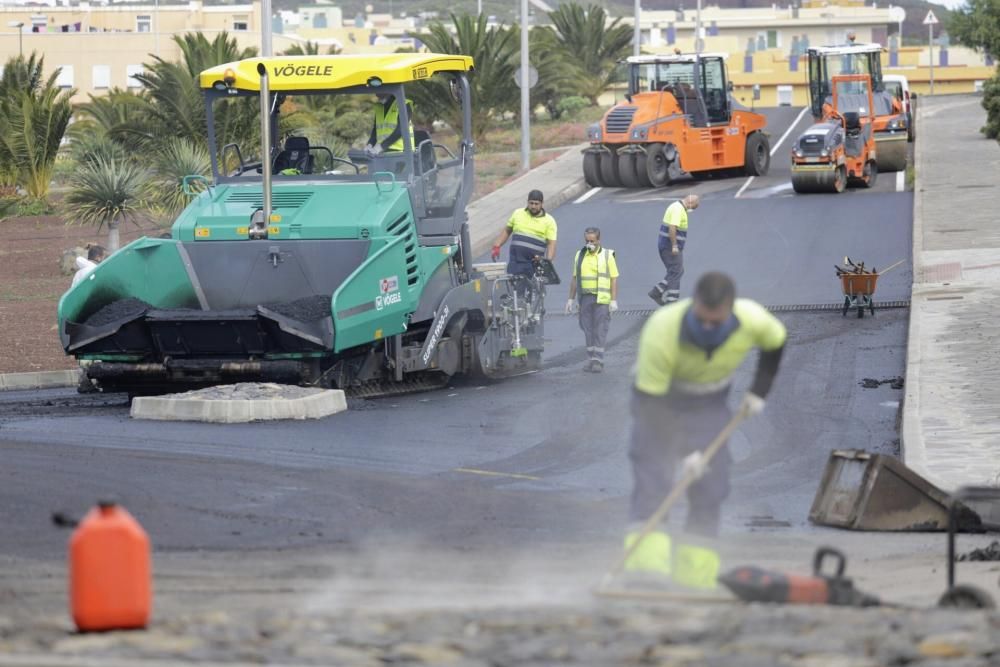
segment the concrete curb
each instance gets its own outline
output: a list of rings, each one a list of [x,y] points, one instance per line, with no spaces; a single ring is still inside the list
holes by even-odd
[[[583,179],[582,164],[582,151],[590,143],[582,143],[566,151],[558,157],[527,172],[504,186],[469,205],[469,223],[473,257],[477,257],[486,252],[507,221],[512,211],[525,204],[528,191],[537,188],[545,191],[545,208],[551,211],[584,193],[589,188]]]
[[[134,667],[138,666],[149,667],[190,667],[195,663],[185,660],[180,660],[131,657],[127,658],[39,655],[24,654],[0,656],[0,667]],[[202,667],[259,667],[260,663],[232,662],[200,662],[196,663]],[[269,663],[273,667],[306,667],[303,663]]]
[[[137,397],[132,401],[130,416],[135,419],[175,421],[196,421],[214,423],[243,423],[255,421],[316,419],[325,417],[348,410],[343,390],[324,390],[308,396],[288,399],[207,399],[182,395],[151,397]]]
[[[79,369],[70,369],[68,370],[10,373],[0,374],[0,391],[8,391],[66,387],[76,387],[82,374]]]
[[[920,344],[920,318],[919,310],[922,300],[918,299],[919,286],[922,281],[923,265],[922,257],[923,247],[923,197],[922,193],[924,157],[924,124],[925,104],[918,104],[915,125],[919,130],[914,137],[914,183],[911,263],[912,267],[911,304],[908,333],[902,423],[900,438],[900,453],[903,463],[922,476],[928,478],[925,446],[919,420],[920,401],[919,397],[921,353]]]

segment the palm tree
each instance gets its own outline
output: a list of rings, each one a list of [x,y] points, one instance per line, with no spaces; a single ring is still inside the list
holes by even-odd
[[[294,56],[315,55],[320,55],[320,44],[317,42],[307,41],[303,44],[294,44],[284,51],[282,55]],[[326,55],[337,55],[341,53],[341,49],[336,44],[331,44],[326,51]]]
[[[50,85],[33,94],[27,91],[16,94],[4,102],[2,113],[5,119],[0,130],[0,143],[4,146],[2,150],[11,160],[17,170],[19,183],[23,185],[30,197],[41,199],[47,196],[55,162],[64,134],[72,113],[70,99],[75,92]]]
[[[102,157],[80,166],[70,179],[70,188],[63,205],[68,219],[81,224],[97,224],[100,230],[106,223],[109,229],[107,247],[111,253],[119,248],[119,228],[122,222],[131,221],[136,222],[147,205],[147,174],[143,168],[130,161],[108,161]]]
[[[201,145],[184,138],[172,137],[164,143],[153,159],[152,168],[151,189],[155,194],[150,202],[152,207],[167,216],[173,216],[182,210],[190,200],[190,196],[184,193],[182,187],[184,177],[190,175],[201,175],[210,178],[211,171],[210,158],[207,150]]]
[[[116,88],[101,96],[89,95],[90,101],[76,105],[74,112],[77,118],[67,131],[67,135],[73,143],[98,137],[106,137],[120,141],[127,141],[130,128],[138,123],[149,103],[144,94]]]
[[[200,71],[222,64],[251,57],[257,53],[254,48],[240,49],[236,41],[223,32],[210,41],[201,33],[190,33],[173,38],[182,51],[182,61],[170,62],[155,56],[152,63],[145,64],[145,72],[134,77],[145,86],[145,107],[139,117],[119,129],[141,144],[156,144],[164,137],[184,137],[207,147],[204,102],[199,81]],[[257,102],[250,98],[221,101],[215,108],[216,133],[220,146],[232,142],[248,142],[257,135]]]
[[[558,119],[562,113],[558,105],[563,98],[575,94],[576,72],[572,61],[559,43],[555,32],[549,25],[531,28],[529,35],[531,64],[538,73],[538,81],[531,91],[532,103],[543,105],[552,119]]]
[[[517,30],[498,27],[487,27],[486,15],[474,17],[468,15],[458,16],[451,14],[453,32],[441,22],[429,25],[429,32],[417,36],[432,52],[473,56],[476,69],[470,76],[473,107],[473,136],[477,142],[484,136],[493,120],[516,107],[519,94],[514,78],[517,65]],[[442,120],[457,129],[461,127],[461,112],[451,95],[448,81],[440,77],[434,77],[408,89],[414,100],[416,115],[433,120]]]
[[[0,186],[9,188],[18,185],[24,185],[23,178],[25,166],[13,152],[12,145],[18,143],[18,138],[10,136],[16,131],[11,125],[13,118],[24,113],[23,96],[36,98],[44,91],[55,89],[55,82],[59,73],[58,69],[46,79],[43,74],[44,66],[44,56],[37,56],[34,52],[26,58],[22,56],[11,58],[5,64],[0,81]],[[38,105],[31,104],[32,110]]]
[[[607,14],[603,8],[597,5],[590,5],[586,9],[575,3],[564,3],[549,15],[555,27],[557,41],[574,62],[578,71],[577,92],[596,106],[598,98],[614,81],[617,62],[629,54],[633,37],[631,26],[621,24],[620,17],[609,23]]]

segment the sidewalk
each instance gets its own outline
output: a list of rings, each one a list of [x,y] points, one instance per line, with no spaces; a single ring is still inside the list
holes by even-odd
[[[913,284],[902,430],[903,453],[906,464],[949,492],[965,485],[1000,485],[1000,292],[1000,182],[1000,144],[978,132],[986,119],[981,96],[966,95],[922,98],[918,107],[913,236]]]
[[[564,203],[581,195],[587,188],[583,178],[582,166],[583,158],[581,151],[589,144],[584,143],[566,151],[563,155],[536,168],[503,187],[474,202],[468,207],[468,211],[473,257],[478,257],[487,251],[515,209],[525,207],[528,193],[535,188],[541,190],[545,196],[544,207],[550,212]]]

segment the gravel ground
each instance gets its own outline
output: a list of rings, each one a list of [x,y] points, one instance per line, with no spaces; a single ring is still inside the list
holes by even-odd
[[[560,664],[581,665],[701,665],[854,667],[891,665],[952,666],[995,665],[1000,661],[999,613],[924,611],[882,608],[863,610],[823,607],[697,604],[656,606],[596,602],[585,608],[515,608],[484,610],[432,610],[402,614],[343,613],[334,615],[273,610],[265,613],[207,613],[175,618],[142,631],[80,635],[70,632],[64,623],[39,618],[29,632],[16,619],[0,617],[0,665],[6,663],[3,655],[38,654],[85,657],[95,660],[115,658],[129,662],[144,658],[275,664],[378,666],[391,665],[536,666]]]

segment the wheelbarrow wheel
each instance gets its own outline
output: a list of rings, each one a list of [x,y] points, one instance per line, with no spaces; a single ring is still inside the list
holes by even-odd
[[[986,591],[973,585],[957,585],[946,591],[938,601],[938,607],[947,608],[970,609],[996,609],[995,599]]]
[[[846,315],[849,309],[851,304],[851,300],[849,296],[845,296],[844,303],[842,309],[842,316],[846,317]]]

